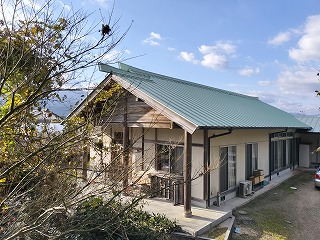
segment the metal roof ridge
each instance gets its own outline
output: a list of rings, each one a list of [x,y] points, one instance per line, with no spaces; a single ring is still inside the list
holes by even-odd
[[[178,82],[187,85],[189,85],[209,90],[220,92],[231,95],[236,96],[253,99],[260,100],[258,99],[260,98],[247,95],[234,92],[221,89],[206,85],[193,82],[186,80],[180,79],[173,77],[148,71],[143,69],[137,68],[120,62],[118,63],[120,68],[120,69],[125,70],[123,71],[135,73],[139,75],[141,74],[147,76],[153,76],[157,77],[164,78],[169,81]]]
[[[114,74],[118,74],[123,75],[133,76],[141,78],[143,80],[145,80],[152,81],[149,75],[139,73],[129,70],[122,70],[124,69],[114,67],[107,64],[99,63],[99,70],[103,72]]]

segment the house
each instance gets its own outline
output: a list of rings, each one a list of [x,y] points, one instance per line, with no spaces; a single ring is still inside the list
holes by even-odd
[[[316,151],[320,146],[320,117],[318,116],[297,116],[296,118],[306,124],[312,127],[312,129],[311,129],[306,132],[300,133],[299,156],[299,166],[307,168],[313,168],[317,166],[320,166],[320,152]]]
[[[294,168],[298,163],[299,133],[312,128],[298,120],[293,116],[261,101],[257,98],[194,83],[146,71],[121,63],[118,68],[103,64],[99,64],[100,71],[107,73],[106,77],[68,117],[90,112],[95,114],[95,124],[97,131],[94,138],[101,151],[91,148],[91,157],[98,157],[100,162],[114,166],[113,173],[117,173],[120,168],[126,169],[127,179],[123,182],[126,184],[147,170],[150,181],[146,181],[152,188],[160,190],[157,196],[162,196],[184,204],[185,217],[192,216],[191,204],[204,207],[208,207],[236,196],[240,183],[251,178],[258,173],[259,179],[256,183],[260,183],[267,177],[271,180],[272,174],[279,174],[282,170]],[[124,92],[117,95],[117,103],[111,111],[109,106],[107,114],[101,112],[102,106],[112,104],[95,100],[102,91],[110,91],[115,84],[119,85]],[[118,154],[120,147],[123,151],[122,160],[114,161]],[[96,102],[92,111],[92,101]]]

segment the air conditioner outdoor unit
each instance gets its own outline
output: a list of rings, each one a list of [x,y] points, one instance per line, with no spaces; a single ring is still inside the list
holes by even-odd
[[[247,195],[251,195],[252,193],[252,182],[250,181],[242,181],[244,182],[240,182],[239,189],[239,196],[242,197],[246,197]]]

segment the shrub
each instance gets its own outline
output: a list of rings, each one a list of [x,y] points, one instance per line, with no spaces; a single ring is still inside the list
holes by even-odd
[[[85,201],[78,206],[73,214],[59,226],[54,226],[55,230],[57,227],[62,234],[65,230],[69,232],[65,237],[65,239],[74,239],[81,240],[94,239],[98,240],[107,239],[133,239],[137,240],[152,239],[169,239],[170,233],[181,230],[175,221],[171,221],[161,214],[148,213],[139,208],[134,201],[124,204],[119,201],[114,200],[108,201],[109,200],[104,201],[101,197],[94,197]],[[62,223],[56,219],[54,222]],[[73,228],[73,232],[69,230]]]

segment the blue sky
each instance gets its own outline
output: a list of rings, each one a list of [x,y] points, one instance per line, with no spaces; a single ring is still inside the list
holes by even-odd
[[[223,89],[258,97],[265,102],[289,112],[308,114],[319,114],[320,98],[316,97],[315,90],[320,89],[320,79],[317,75],[320,64],[320,0],[182,0],[115,0],[113,17],[120,20],[116,32],[120,34],[128,28],[133,20],[132,25],[125,38],[110,54],[114,56],[120,53],[123,61],[130,65],[150,71]],[[103,16],[107,18],[112,8],[114,1],[106,0],[85,0],[74,1],[60,0],[59,3],[76,8],[81,8],[89,12],[96,11],[92,16],[94,20],[101,20],[100,8]],[[104,61],[108,63],[110,58]]]

